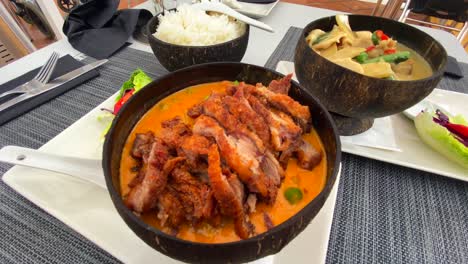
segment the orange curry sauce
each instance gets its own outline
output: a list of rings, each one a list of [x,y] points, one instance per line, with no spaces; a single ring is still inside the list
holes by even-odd
[[[257,202],[256,211],[250,214],[250,220],[255,225],[257,234],[267,231],[264,221],[263,212],[267,212],[271,218],[275,226],[285,221],[297,213],[319,194],[326,184],[326,159],[324,154],[321,162],[311,172],[298,167],[295,159],[290,159],[286,171],[286,175],[280,187],[276,201],[272,206]],[[124,148],[120,167],[121,187],[122,195],[126,196],[130,189],[128,185],[137,174],[130,169],[138,164],[131,156],[130,152],[136,133],[144,133],[150,130],[158,137],[161,129],[161,122],[180,115],[187,124],[193,124],[193,120],[185,114],[189,108],[205,99],[213,92],[222,92],[233,83],[226,81],[221,82],[208,83],[190,87],[175,93],[162,100],[146,113],[136,125],[128,138]],[[177,235],[181,239],[204,243],[222,243],[240,240],[235,232],[233,223],[225,220],[220,227],[213,227],[207,223],[203,223],[194,227],[187,223],[181,226]],[[296,187],[301,189],[303,193],[303,199],[294,205],[290,204],[284,196],[284,191],[290,187]],[[160,226],[156,211],[141,215],[142,219],[147,223],[165,232],[170,233],[168,229]],[[316,132],[312,129],[311,133],[302,136],[323,154],[324,148]]]

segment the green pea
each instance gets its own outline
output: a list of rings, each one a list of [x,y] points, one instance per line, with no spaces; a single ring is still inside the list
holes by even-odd
[[[290,187],[286,189],[284,193],[285,198],[287,199],[290,204],[295,204],[302,200],[303,196],[303,195],[302,191],[298,188],[294,187]]]

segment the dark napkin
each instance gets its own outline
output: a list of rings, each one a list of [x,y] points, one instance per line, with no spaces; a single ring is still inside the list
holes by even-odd
[[[445,72],[445,74],[455,78],[462,78],[464,77],[463,72],[458,62],[455,57],[448,56]]]
[[[71,45],[76,49],[84,53],[97,59],[103,59],[110,56],[125,44],[128,39],[136,29],[145,25],[152,15],[148,10],[138,9],[128,9],[117,11],[119,0],[92,0],[73,9],[66,20],[63,27],[63,31]]]
[[[239,2],[243,2],[257,4],[267,4],[272,3],[278,1],[276,0],[238,0]]]
[[[42,104],[86,81],[99,75],[98,70],[92,70],[73,80],[51,90],[42,94],[38,95],[4,110],[0,112],[0,126],[8,121],[17,117]],[[67,73],[84,65],[84,64],[78,61],[69,55],[66,55],[59,59],[56,67],[52,75],[51,80],[62,75]],[[0,86],[0,93],[5,92],[25,83],[35,77],[35,76],[41,67],[39,67],[19,77],[1,85]],[[0,99],[0,104],[10,99],[15,97],[15,95],[11,95]]]

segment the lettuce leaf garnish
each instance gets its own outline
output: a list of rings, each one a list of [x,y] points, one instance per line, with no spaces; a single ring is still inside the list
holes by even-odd
[[[140,69],[136,69],[131,75],[129,79],[123,83],[119,91],[119,93],[115,100],[116,104],[115,102],[113,109],[101,109],[105,112],[98,116],[98,121],[102,123],[106,126],[101,136],[103,138],[107,133],[110,128],[115,115],[123,104],[134,94],[140,90],[152,81],[151,77],[150,77],[144,72]],[[122,97],[127,94],[124,98]]]
[[[119,94],[116,99],[116,101],[119,101],[121,97],[125,94],[127,90],[129,90],[133,88],[135,89],[135,93],[152,81],[151,77],[150,77],[144,72],[140,69],[137,69],[132,73],[130,77],[127,81],[123,83],[122,87],[120,89]]]
[[[458,125],[464,126],[468,125],[465,119],[460,114],[451,118],[438,109],[436,112],[423,111],[414,119],[415,123],[416,129],[421,139],[428,145],[451,160],[456,162],[466,168],[468,168],[468,145],[466,144],[467,140],[463,135],[455,130],[455,134],[451,128],[450,130],[446,127],[452,127]]]

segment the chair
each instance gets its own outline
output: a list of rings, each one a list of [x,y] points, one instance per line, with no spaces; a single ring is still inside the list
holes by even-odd
[[[407,0],[402,13],[399,19],[400,22],[411,21],[420,23],[426,25],[438,27],[459,32],[457,39],[461,42],[468,31],[468,0],[414,0],[416,1]],[[461,29],[451,25],[451,26],[424,21],[408,17],[411,12],[439,18],[446,20],[451,20],[464,24]]]
[[[402,4],[403,4],[404,0],[388,0],[388,2],[384,5],[382,4],[382,0],[378,0],[374,9],[371,14],[374,16],[378,16],[387,18],[394,19],[398,13]],[[383,8],[380,7],[384,6],[383,7]]]

